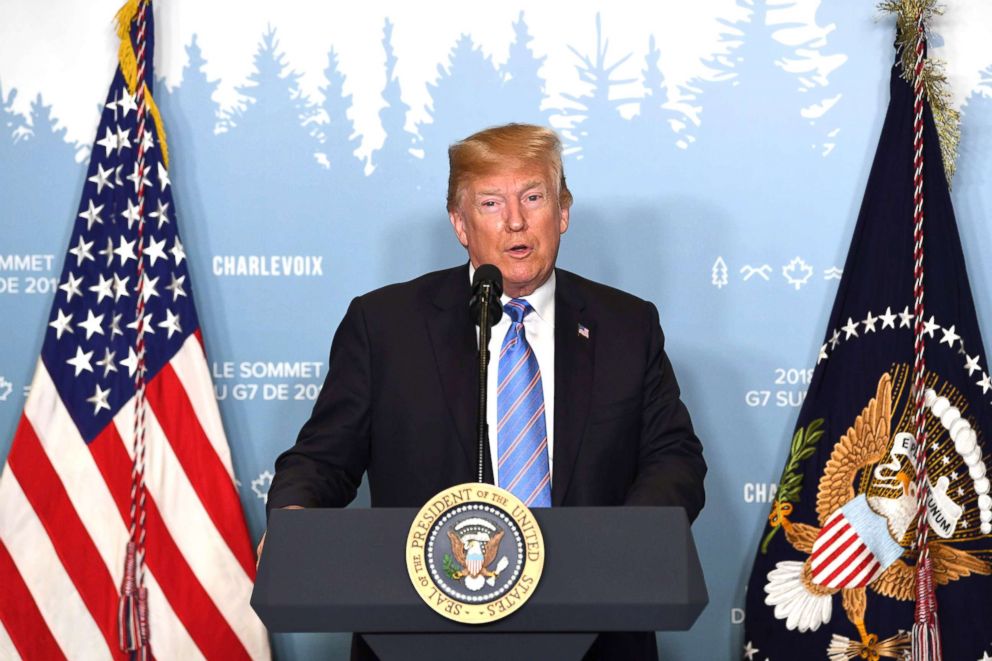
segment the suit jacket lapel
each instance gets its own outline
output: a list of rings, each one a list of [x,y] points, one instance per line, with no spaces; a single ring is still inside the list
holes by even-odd
[[[584,313],[585,302],[568,273],[558,270],[556,274],[555,351],[555,398],[554,463],[552,485],[552,506],[559,506],[563,503],[572,475],[584,432],[592,388],[594,356],[594,345],[597,337],[595,321],[587,318]]]
[[[477,361],[477,338],[475,326],[471,322],[468,309],[471,288],[467,266],[452,269],[433,297],[434,309],[429,311],[427,322],[434,355],[438,369],[444,395],[461,446],[471,467],[471,474],[475,475],[477,463],[477,437],[476,416],[478,404]]]

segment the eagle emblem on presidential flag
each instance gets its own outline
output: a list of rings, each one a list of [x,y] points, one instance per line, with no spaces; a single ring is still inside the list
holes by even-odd
[[[882,641],[869,631],[867,589],[883,597],[906,601],[914,600],[915,560],[910,551],[915,533],[918,502],[914,484],[916,451],[911,419],[909,365],[901,365],[880,376],[875,394],[834,446],[820,478],[816,498],[817,525],[790,521],[787,512],[772,512],[792,548],[808,556],[804,561],[780,560],[767,576],[765,601],[790,630],[814,631],[832,619],[833,596],[840,592],[843,611],[860,636],[860,642],[834,634],[829,650],[830,658],[899,658],[910,642],[905,632]],[[931,459],[938,468],[929,470],[928,522],[934,534],[929,544],[935,582],[942,585],[976,574],[992,574],[990,562],[956,545],[974,537],[975,527],[967,525],[966,510],[974,517],[987,510],[988,483],[975,430],[962,414],[967,405],[958,392],[931,373],[925,398]]]

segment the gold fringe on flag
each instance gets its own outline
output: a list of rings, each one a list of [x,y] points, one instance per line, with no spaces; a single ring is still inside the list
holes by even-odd
[[[116,15],[117,32],[120,42],[118,53],[119,65],[129,90],[132,94],[136,94],[138,73],[137,58],[130,36],[130,27],[138,13],[139,0],[127,0]],[[158,138],[162,156],[163,166],[169,167],[168,151],[164,126],[159,111],[152,95],[146,85],[145,90],[146,104],[153,120]]]
[[[960,114],[952,105],[943,61],[929,56],[925,59],[922,77],[925,94],[930,105],[938,134],[945,173],[949,187],[955,173],[960,135]],[[885,0],[879,4],[879,9],[896,14],[898,31],[897,42],[902,64],[902,78],[912,85],[914,81],[915,53],[918,19],[922,14],[925,27],[932,17],[943,14],[944,8],[935,0]]]

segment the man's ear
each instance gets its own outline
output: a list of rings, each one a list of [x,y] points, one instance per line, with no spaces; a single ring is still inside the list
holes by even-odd
[[[570,208],[562,208],[560,211],[560,234],[564,234],[567,230],[569,225],[570,217]]]
[[[466,229],[466,224],[463,216],[457,208],[455,210],[449,211],[449,218],[456,236],[463,247],[468,247],[468,239]]]

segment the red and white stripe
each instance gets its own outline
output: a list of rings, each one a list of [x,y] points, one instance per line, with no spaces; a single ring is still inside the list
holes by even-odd
[[[838,509],[827,521],[814,543],[811,558],[811,579],[815,584],[835,589],[863,587],[876,578],[884,568],[842,512]]]
[[[41,360],[0,482],[0,659],[125,659],[117,641],[117,607],[129,532],[133,457],[134,404],[125,404],[109,426],[88,445],[83,441]],[[270,657],[266,630],[248,604],[254,579],[254,558],[233,478],[232,464],[201,345],[193,334],[177,354],[146,386],[146,526],[145,585],[148,589],[152,650],[159,659],[258,659]]]

